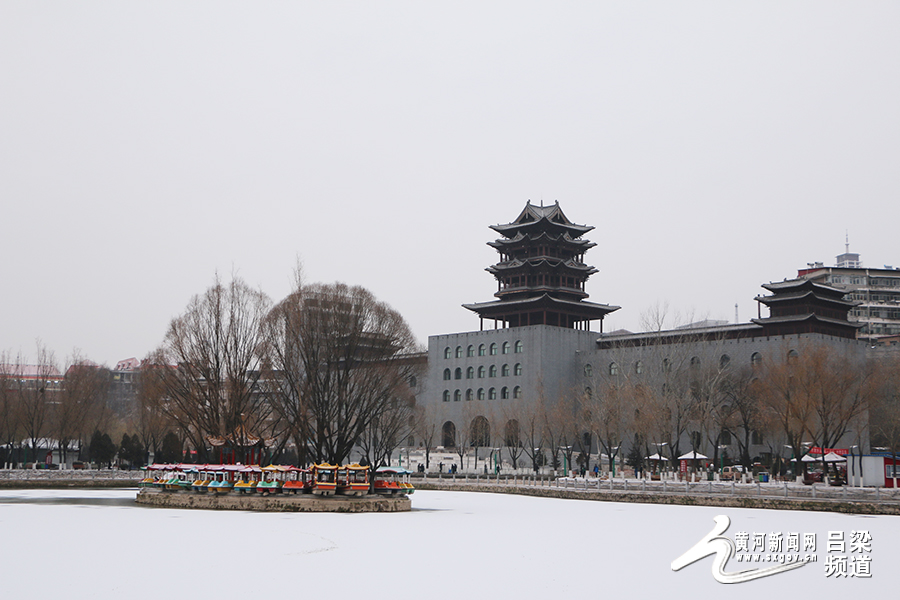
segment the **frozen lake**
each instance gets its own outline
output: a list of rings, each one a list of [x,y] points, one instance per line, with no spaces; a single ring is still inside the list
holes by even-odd
[[[0,491],[0,582],[3,598],[148,598],[349,597],[370,586],[362,597],[395,599],[413,594],[429,598],[554,598],[562,595],[581,598],[760,598],[792,592],[830,595],[889,593],[896,589],[895,568],[900,562],[900,518],[778,511],[666,506],[535,498],[493,494],[418,491],[413,497],[413,512],[393,514],[298,514],[196,511],[144,508],[132,503],[136,491],[112,490]],[[734,540],[736,533],[775,535],[816,534],[816,563],[746,583],[723,585],[712,579],[710,556],[673,573],[671,563],[713,529],[715,515],[728,515],[732,524],[724,536]],[[852,561],[864,554],[850,552],[851,531],[871,533],[871,578],[825,577],[829,553]],[[827,552],[830,531],[844,532],[846,552]],[[724,570],[731,572],[752,567],[732,560]]]

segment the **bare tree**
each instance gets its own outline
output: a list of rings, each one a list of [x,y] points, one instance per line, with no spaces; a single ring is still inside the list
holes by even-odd
[[[756,374],[751,367],[732,371],[722,382],[721,390],[725,401],[717,407],[715,422],[718,429],[717,433],[714,460],[718,459],[718,446],[723,432],[727,432],[737,440],[740,461],[748,470],[751,465],[750,449],[754,432],[760,432],[765,429],[766,419],[761,394],[761,386]]]
[[[413,415],[413,431],[420,439],[425,451],[425,469],[430,468],[430,459],[431,449],[435,446],[435,442],[440,431],[438,422],[433,407],[426,405],[418,405],[414,408]]]
[[[611,382],[601,386],[595,385],[585,392],[585,401],[590,407],[590,427],[598,443],[598,463],[600,462],[599,449],[603,451],[609,459],[611,466],[620,453],[624,454],[623,442],[625,438],[628,407],[625,401],[626,396],[616,383]]]
[[[31,451],[31,460],[37,463],[37,448],[39,443],[47,434],[49,430],[51,411],[51,405],[58,401],[62,378],[56,365],[53,352],[40,342],[37,343],[36,364],[26,364],[20,354],[15,368],[17,372],[16,398],[20,408],[22,430],[29,440]]]
[[[523,451],[530,461],[535,475],[543,465],[543,459],[545,443],[544,428],[540,405],[531,405],[520,410],[518,415],[519,431],[523,446]]]
[[[52,415],[52,431],[60,447],[63,462],[67,464],[69,447],[73,441],[79,442],[79,449],[93,430],[100,429],[95,426],[99,415],[106,413],[106,402],[109,383],[109,370],[84,359],[76,349],[69,361],[70,365],[66,370],[64,382]]]
[[[375,469],[389,464],[393,451],[406,443],[408,436],[412,433],[415,423],[414,411],[415,407],[414,397],[410,394],[403,394],[403,389],[397,391],[404,396],[394,398],[387,409],[378,413],[369,423],[359,438],[359,446],[368,465]]]
[[[278,409],[288,420],[299,443],[308,446],[315,460],[339,463],[345,459],[372,422],[382,419],[391,408],[391,402],[411,379],[420,377],[423,361],[416,356],[420,349],[403,317],[387,305],[376,300],[368,290],[339,283],[307,285],[298,282],[298,288],[273,310],[267,322],[269,363],[276,389],[272,397]]]
[[[890,358],[882,360],[878,366],[878,376],[874,380],[880,382],[875,391],[868,416],[872,435],[872,445],[890,451],[895,465],[900,445],[900,355],[896,355]],[[897,481],[895,476],[894,483],[896,488]]]
[[[172,320],[161,348],[152,356],[152,375],[158,377],[166,398],[160,408],[180,426],[198,451],[205,455],[208,439],[226,440],[233,445],[238,459],[244,459],[245,449],[265,437],[271,414],[270,404],[258,388],[262,368],[263,324],[270,307],[270,300],[261,292],[253,289],[237,277],[225,285],[217,278],[212,286],[204,294],[193,297],[184,314]],[[171,365],[177,368],[162,368]]]
[[[804,453],[803,439],[811,433],[814,410],[809,396],[805,393],[800,381],[801,369],[790,349],[784,348],[779,359],[763,361],[758,386],[761,406],[767,420],[778,426],[798,462]]]
[[[522,426],[520,422],[520,417],[523,416],[522,405],[519,403],[507,403],[499,414],[497,425],[498,432],[502,432],[502,446],[506,448],[511,463],[514,469],[519,469],[519,461],[525,450],[523,443]]]
[[[1,465],[5,467],[6,463],[12,462],[14,444],[21,440],[21,431],[19,422],[20,414],[18,403],[16,399],[17,379],[14,375],[16,371],[15,365],[9,362],[9,355],[5,352],[0,352],[0,444],[3,448],[2,461]]]

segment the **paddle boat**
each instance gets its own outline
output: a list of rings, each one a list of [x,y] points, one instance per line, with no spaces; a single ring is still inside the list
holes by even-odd
[[[283,493],[289,493],[295,494],[302,493],[310,493],[312,490],[312,484],[311,473],[309,469],[304,469],[288,466],[284,474],[284,483],[282,487]]]
[[[338,469],[337,474],[337,493],[344,495],[361,496],[368,494],[369,488],[369,467],[356,464],[351,464]]]
[[[411,473],[411,471],[398,467],[381,467],[376,470],[373,486],[374,493],[389,496],[407,495],[415,492],[414,488],[411,483],[403,479]]]
[[[192,491],[199,493],[203,493],[207,492],[209,484],[214,476],[214,471],[209,470],[210,465],[206,465],[197,468],[198,472],[197,477],[192,484]]]
[[[217,494],[224,494],[228,493],[233,489],[234,481],[235,465],[225,465],[217,468],[212,479],[208,485],[208,490],[213,491]]]
[[[252,493],[256,492],[258,484],[260,480],[261,471],[260,467],[255,465],[241,468],[238,474],[240,478],[234,482],[233,489],[241,493]]]
[[[257,485],[257,491],[265,495],[273,494],[280,492],[284,484],[282,480],[283,474],[287,468],[279,465],[269,465],[261,469],[261,478]]]
[[[336,475],[339,468],[337,465],[331,465],[327,463],[315,464],[312,469],[312,493],[315,495],[321,495],[325,496],[334,495],[336,490]]]

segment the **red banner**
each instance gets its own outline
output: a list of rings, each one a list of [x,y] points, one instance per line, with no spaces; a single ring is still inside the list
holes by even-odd
[[[842,456],[847,456],[849,453],[848,449],[834,448],[824,448],[824,454],[833,453]],[[810,448],[809,452],[812,454],[823,454],[821,446],[820,448],[815,446]]]

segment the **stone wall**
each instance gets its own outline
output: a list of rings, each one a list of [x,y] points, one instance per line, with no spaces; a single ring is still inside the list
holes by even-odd
[[[155,489],[141,489],[136,498],[137,503],[153,507],[278,512],[328,512],[351,513],[374,512],[398,512],[411,510],[411,499],[404,496],[392,498],[376,496],[366,496],[358,498],[342,496],[324,497],[308,495],[277,494],[269,495],[231,493],[227,494],[175,492],[171,492]]]

